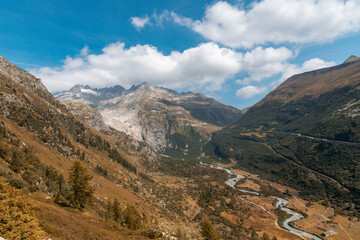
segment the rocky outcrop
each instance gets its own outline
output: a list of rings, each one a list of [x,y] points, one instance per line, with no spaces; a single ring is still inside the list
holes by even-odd
[[[0,56],[0,75],[8,78],[21,85],[29,90],[34,92],[38,95],[46,100],[50,100],[54,98],[53,97],[42,83],[40,79],[37,78],[31,74],[16,66],[12,64],[7,60],[4,58]]]
[[[71,113],[77,116],[82,120],[85,122],[90,126],[98,131],[105,130],[109,130],[109,126],[105,124],[101,115],[97,110],[84,103],[80,102],[68,102],[62,101],[62,102]]]

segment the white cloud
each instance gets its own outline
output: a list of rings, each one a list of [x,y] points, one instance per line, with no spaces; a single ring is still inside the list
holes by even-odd
[[[158,14],[155,9],[154,12],[153,12],[151,21],[154,21],[157,26],[163,26],[163,22],[165,21],[169,21],[170,19],[170,12],[166,10],[165,9],[162,13]]]
[[[238,97],[244,99],[248,99],[254,97],[254,96],[259,94],[264,93],[267,91],[267,88],[263,86],[261,87],[259,87],[250,85],[245,87],[244,87],[237,90],[236,95]]]
[[[284,47],[276,48],[266,48],[258,47],[251,51],[243,53],[219,46],[215,43],[205,43],[181,52],[175,51],[166,56],[155,47],[148,45],[138,45],[126,48],[124,43],[118,42],[104,47],[102,54],[89,54],[90,50],[86,45],[82,50],[80,54],[75,57],[68,56],[62,62],[62,66],[54,68],[45,67],[34,69],[30,72],[40,78],[51,92],[67,90],[76,84],[87,84],[93,87],[109,87],[118,84],[128,88],[132,85],[147,82],[151,84],[170,88],[212,92],[217,90],[221,90],[227,80],[232,79],[238,74],[245,74],[249,77],[236,82],[243,84],[249,84],[254,81],[259,82],[267,78],[279,74],[283,75],[279,81],[274,82],[271,86],[276,86],[293,74],[334,65],[334,62],[326,62],[317,58],[306,61],[301,67],[287,62],[296,55],[290,50]],[[237,92],[237,96],[241,98],[248,98],[266,91],[265,87],[246,86]]]
[[[80,55],[83,56],[85,56],[89,54],[89,49],[87,45],[85,45],[83,49],[80,51]]]
[[[135,28],[139,31],[147,24],[149,24],[149,18],[150,17],[146,16],[142,18],[140,17],[132,17],[130,18],[131,22]]]
[[[317,58],[313,58],[303,63],[302,68],[302,72],[306,72],[311,71],[318,69],[330,67],[336,65],[336,63],[334,62],[327,62],[321,59]]]
[[[280,73],[284,71],[285,66],[289,63],[285,62],[294,56],[294,53],[290,50],[284,47],[281,47],[276,49],[271,47],[267,48],[258,47],[253,50],[244,54],[243,64],[245,69],[247,70],[249,77],[237,81],[237,83],[242,84],[247,84],[253,81],[260,81],[264,79]]]
[[[177,14],[173,12],[171,12],[169,16],[175,23],[180,25],[182,26],[191,27],[193,23],[193,20],[192,19],[181,16],[180,16]]]
[[[348,33],[360,31],[360,0],[265,0],[257,2],[255,0],[249,9],[240,8],[222,1],[208,7],[202,20],[193,21],[173,13],[171,15],[175,23],[189,27],[194,31],[202,35],[207,39],[232,47],[239,48],[251,48],[256,45],[261,45],[267,43],[275,43],[277,44],[286,42],[295,43],[326,42]]]
[[[155,47],[148,45],[137,45],[126,49],[124,43],[117,42],[103,48],[103,53],[98,55],[93,54],[74,58],[68,56],[63,62],[63,65],[59,68],[54,68],[44,67],[30,71],[36,76],[41,78],[50,91],[57,91],[66,90],[77,84],[88,84],[93,87],[107,87],[119,84],[125,87],[129,87],[133,84],[139,84],[145,81],[151,84],[173,88],[188,88],[194,90],[199,89],[211,91],[221,89],[226,79],[230,78],[241,70],[242,66],[242,54],[226,48],[222,48],[214,43],[205,43],[193,48],[188,49],[183,52],[173,51],[170,55],[165,55],[158,51]]]

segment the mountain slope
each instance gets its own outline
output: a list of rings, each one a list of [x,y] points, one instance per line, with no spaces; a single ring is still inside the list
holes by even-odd
[[[343,211],[352,211],[353,207],[360,210],[360,151],[359,147],[360,137],[360,59],[352,57],[343,64],[333,67],[296,75],[290,78],[269,94],[265,98],[248,110],[240,120],[228,128],[222,130],[214,136],[205,148],[208,154],[226,159],[237,159],[238,167],[245,168],[269,178],[299,189],[308,199],[319,200],[327,200]]]
[[[153,86],[144,83],[138,86],[134,86],[126,90],[119,86],[108,89],[92,89],[87,86],[76,85],[70,91],[58,93],[55,96],[65,101],[76,101],[85,103],[93,107],[99,111],[105,124],[117,130],[125,132],[139,141],[143,141],[157,151],[163,151],[167,150],[172,153],[181,154],[185,151],[185,155],[197,152],[200,148],[201,142],[209,138],[211,133],[238,120],[241,115],[241,111],[235,108],[221,104],[215,100],[198,93],[178,93],[172,90]]]
[[[357,122],[357,113],[360,108],[358,103],[359,99],[358,95],[360,80],[360,60],[345,63],[335,67],[323,69],[302,74],[291,77],[252,108],[248,112],[241,120],[232,126],[232,128],[237,128],[241,127],[254,128],[261,126],[265,129],[275,128],[277,130],[294,132],[299,131],[304,134],[336,140],[359,141],[358,137],[360,133],[358,128],[351,125],[353,121]]]
[[[33,225],[32,232],[43,235],[34,239],[150,239],[159,238],[172,239],[176,236],[185,239],[201,239],[200,223],[205,219],[217,224],[214,229],[226,239],[249,239],[257,233],[249,228],[249,224],[243,223],[250,214],[249,209],[250,205],[236,201],[235,190],[214,186],[214,181],[226,179],[228,173],[195,164],[191,161],[183,161],[161,156],[150,150],[146,145],[131,141],[122,133],[102,124],[100,116],[95,109],[83,104],[76,104],[75,109],[54,98],[43,86],[39,80],[2,58],[0,64],[0,193],[0,207],[6,208],[6,219],[2,218],[2,222],[10,220],[20,214]],[[75,161],[79,161],[93,177],[91,183],[95,190],[93,199],[81,210],[75,208],[71,203],[71,188],[69,178],[69,170]],[[7,192],[13,192],[14,188],[18,188],[25,198],[35,205],[34,210],[23,203],[20,207],[29,209],[19,209],[13,198],[8,201]],[[28,225],[14,221],[12,225],[16,224],[14,233],[29,234]],[[223,217],[225,213],[237,215],[238,222],[232,222]],[[81,120],[88,116],[96,117],[87,124]],[[0,228],[0,237],[13,238],[8,234],[4,234]],[[70,112],[79,110],[81,114],[75,116]],[[101,132],[91,128],[90,124],[99,128]],[[15,213],[9,216],[8,212]]]
[[[154,166],[157,162],[157,156],[139,146],[133,146],[131,156],[121,151],[122,140],[114,135],[108,136],[93,129],[76,117],[72,115],[62,103],[54,98],[43,86],[39,80],[5,60],[1,58],[0,66],[0,182],[8,182],[12,187],[21,188],[28,198],[37,205],[36,214],[47,236],[53,239],[148,239],[135,232],[119,225],[116,230],[112,222],[107,221],[103,216],[107,199],[119,199],[121,211],[125,210],[127,203],[137,204],[136,211],[141,213],[142,226],[155,233],[160,231],[169,232],[173,224],[171,218],[175,219],[177,213],[162,209],[158,205],[161,199],[173,198],[175,191],[160,184],[155,184],[143,164]],[[67,198],[69,189],[67,180],[69,168],[75,160],[80,160],[93,177],[92,184],[96,189],[93,201],[89,207],[82,211],[69,208]],[[143,216],[159,219],[159,223],[154,225]],[[186,230],[193,231],[195,225],[190,224]],[[52,199],[60,199],[60,204],[55,203]],[[166,196],[161,195],[163,191],[168,192]]]

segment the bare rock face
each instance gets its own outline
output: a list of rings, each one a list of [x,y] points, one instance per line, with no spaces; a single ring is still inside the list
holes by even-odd
[[[97,110],[84,103],[80,102],[68,102],[62,101],[62,102],[71,113],[77,116],[86,123],[93,128],[98,131],[105,130],[109,130],[109,126],[105,124],[101,115]]]
[[[143,83],[138,86],[134,86],[127,90],[119,86],[112,88],[103,89],[93,89],[88,86],[75,85],[70,91],[58,93],[55,96],[65,101],[80,101],[96,108],[100,113],[105,124],[115,129],[126,133],[138,140],[146,143],[154,149],[158,151],[162,151],[173,148],[186,152],[188,151],[193,142],[199,142],[210,138],[211,133],[238,120],[241,115],[241,111],[235,108],[221,104],[215,100],[198,93],[189,92],[180,94],[175,91]],[[114,90],[109,94],[110,89]],[[82,109],[77,115],[81,114]]]
[[[31,74],[16,66],[12,64],[7,60],[4,58],[0,56],[0,75],[6,76],[7,77],[31,91],[35,92],[36,93],[41,97],[47,100],[51,99],[53,98],[46,88],[42,83],[40,79],[37,78]]]

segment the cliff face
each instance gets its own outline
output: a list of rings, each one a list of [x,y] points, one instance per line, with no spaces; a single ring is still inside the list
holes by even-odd
[[[220,103],[213,99],[198,93],[178,93],[172,90],[158,87],[144,83],[138,86],[134,86],[127,90],[119,86],[105,89],[93,89],[88,86],[75,85],[70,91],[58,93],[55,96],[65,101],[79,101],[94,107],[100,114],[103,121],[106,125],[130,135],[139,141],[143,141],[157,151],[164,151],[167,149],[172,149],[186,154],[192,151],[199,150],[201,142],[209,138],[211,133],[238,120],[241,115],[241,111],[235,108]]]

